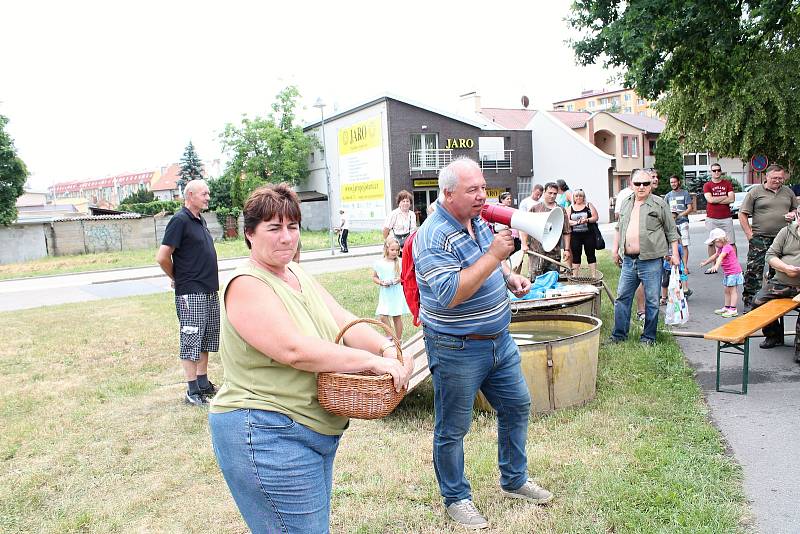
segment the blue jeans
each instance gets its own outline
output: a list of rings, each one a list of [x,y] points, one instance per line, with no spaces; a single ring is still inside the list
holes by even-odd
[[[475,396],[480,388],[497,413],[498,425],[498,459],[501,486],[508,490],[515,490],[522,486],[528,478],[526,453],[525,449],[530,408],[530,394],[521,371],[519,350],[507,330],[494,340],[470,340],[437,332],[426,328],[424,334],[428,363],[433,379],[435,402],[435,423],[433,447],[433,462],[438,483],[446,506],[463,499],[471,499],[471,487],[464,474],[464,457],[463,440],[470,427]]]
[[[630,323],[631,307],[635,292],[640,283],[644,285],[645,303],[645,324],[641,337],[641,341],[655,341],[658,321],[661,278],[663,259],[659,258],[648,260],[641,260],[623,256],[623,262],[618,285],[618,293],[614,308],[614,328],[611,337],[616,340],[623,340],[627,339]]]
[[[213,447],[218,463],[239,510],[253,534],[279,533],[314,534],[329,532],[329,522],[333,464],[340,437],[320,434],[279,413],[262,410],[241,409],[223,413],[209,413],[209,420]]]

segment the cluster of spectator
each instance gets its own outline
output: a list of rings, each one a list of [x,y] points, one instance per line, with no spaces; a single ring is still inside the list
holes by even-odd
[[[399,362],[394,344],[364,324],[348,329],[342,344],[334,342],[338,332],[355,318],[297,264],[301,217],[298,197],[287,184],[265,186],[254,191],[244,205],[244,233],[250,256],[221,291],[224,305],[220,308],[217,263],[212,238],[200,213],[208,206],[209,192],[206,183],[199,179],[186,185],[184,207],[169,223],[156,261],[173,281],[180,332],[179,354],[187,382],[186,403],[210,406],[209,421],[215,455],[237,506],[252,532],[328,532],[334,456],[348,420],[322,410],[316,394],[316,372],[366,372],[390,374],[398,391],[407,385],[414,362]],[[501,495],[543,505],[554,496],[529,477],[526,449],[530,396],[521,371],[519,349],[511,337],[508,291],[520,297],[529,291],[533,277],[568,261],[576,274],[584,253],[593,276],[596,272],[595,238],[598,213],[582,189],[571,190],[563,180],[535,186],[519,209],[539,213],[564,209],[562,240],[553,251],[545,251],[533,237],[507,229],[495,231],[479,216],[488,194],[480,166],[469,158],[458,158],[439,172],[440,197],[416,236],[413,249],[425,346],[434,389],[433,465],[448,517],[467,528],[488,528],[488,519],[475,507],[464,467],[464,439],[470,427],[474,397],[481,390],[496,411]],[[644,325],[639,341],[649,346],[655,343],[665,257],[669,267],[688,264],[689,224],[693,203],[677,176],[670,177],[671,190],[663,199],[652,192],[658,183],[658,174],[639,168],[632,173],[629,191],[618,196],[615,211],[618,215],[611,255],[621,268],[611,342],[627,339],[633,300],[641,287]],[[744,302],[754,308],[774,298],[800,297],[800,242],[796,196],[783,183],[787,175],[781,166],[771,166],[763,184],[750,189],[738,216],[749,243]],[[706,225],[721,257],[735,258],[735,241],[731,217],[732,188],[716,164],[704,192],[709,208]],[[382,229],[390,250],[384,254],[390,280],[396,279],[399,247],[418,227],[411,194],[403,190]],[[528,277],[513,273],[504,260],[518,248],[534,252]],[[225,373],[225,383],[219,389],[207,379],[208,351],[219,351]],[[783,344],[783,328],[777,323],[766,326],[763,349]],[[340,246],[347,253],[348,217],[341,211]],[[761,287],[765,261],[770,269],[770,279]],[[499,202],[511,205],[511,194],[501,194]]]

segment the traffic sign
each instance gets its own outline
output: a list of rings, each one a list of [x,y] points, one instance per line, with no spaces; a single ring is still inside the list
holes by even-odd
[[[766,155],[761,154],[757,154],[752,157],[750,162],[753,169],[756,171],[760,172],[766,169],[769,163]]]

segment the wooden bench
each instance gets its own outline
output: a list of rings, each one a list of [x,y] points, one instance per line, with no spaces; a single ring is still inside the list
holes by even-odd
[[[800,303],[795,302],[791,299],[785,298],[772,300],[742,316],[704,334],[703,338],[717,341],[716,372],[716,392],[743,394],[747,393],[749,367],[749,339],[751,335],[778,319],[781,323],[781,332],[783,332],[783,316],[798,307]],[[743,355],[742,380],[742,390],[720,388],[720,358],[722,353],[739,355]]]
[[[414,369],[408,385],[408,393],[415,388],[430,375],[424,341],[421,330],[401,345],[404,357],[414,357]]]

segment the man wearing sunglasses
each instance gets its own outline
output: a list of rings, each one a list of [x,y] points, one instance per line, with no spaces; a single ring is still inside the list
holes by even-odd
[[[671,250],[670,263],[677,267],[680,263],[678,252],[678,232],[668,204],[662,198],[652,194],[652,177],[646,170],[637,169],[631,178],[634,194],[623,202],[620,211],[620,218],[616,229],[612,251],[613,259],[622,268],[618,286],[618,295],[614,308],[614,328],[610,340],[616,343],[627,339],[630,322],[631,306],[637,286],[643,284],[645,297],[645,324],[640,340],[645,345],[655,344],[658,319],[661,275],[663,259]]]
[[[705,226],[708,233],[715,228],[719,228],[725,231],[728,242],[736,251],[735,236],[730,205],[735,201],[735,195],[733,187],[729,180],[722,179],[721,165],[714,163],[711,167],[711,180],[705,183],[703,189],[704,196],[707,202]],[[708,248],[709,257],[715,253],[713,242]]]

